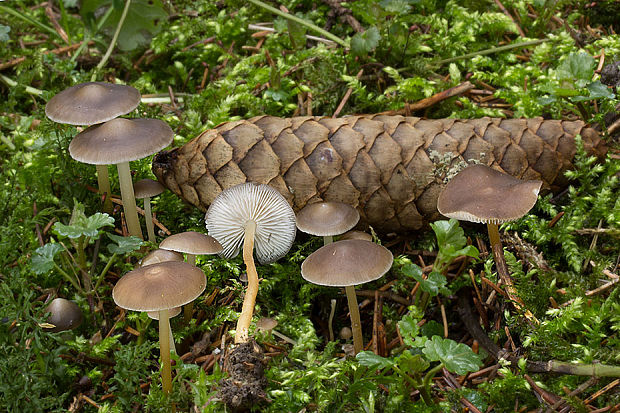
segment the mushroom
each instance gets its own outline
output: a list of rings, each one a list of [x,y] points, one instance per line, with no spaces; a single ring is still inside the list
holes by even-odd
[[[177,252],[163,249],[157,249],[152,251],[141,259],[140,266],[144,266],[164,262],[171,261],[175,261],[179,262],[184,261],[183,255]]]
[[[116,304],[122,308],[135,311],[159,311],[159,328],[160,354],[162,365],[162,387],[165,393],[169,394],[172,388],[171,375],[169,330],[169,310],[186,304],[197,298],[204,290],[206,286],[205,275],[201,270],[190,264],[183,262],[165,262],[157,264],[144,266],[127,273],[117,282],[112,292],[112,296]]]
[[[220,255],[227,258],[237,256],[243,244],[243,259],[247,269],[248,284],[236,330],[235,344],[249,342],[249,327],[251,323],[259,282],[253,256],[254,249],[259,263],[266,264],[273,262],[285,255],[293,244],[296,232],[295,215],[291,207],[283,196],[273,187],[248,182],[228,188],[220,193],[214,200],[207,211],[205,218],[207,231],[222,244],[223,250]]]
[[[46,331],[55,332],[59,332],[77,328],[82,322],[83,318],[82,313],[78,305],[72,301],[62,298],[54,298],[46,308],[46,312],[51,313],[47,321],[51,327],[47,326]]]
[[[335,287],[345,287],[352,324],[355,354],[363,350],[363,340],[359,310],[354,286],[375,280],[382,277],[391,267],[393,260],[392,254],[387,248],[368,241],[354,239],[335,242],[324,246],[308,256],[301,265],[301,274],[303,278],[312,283],[319,285]]]
[[[351,230],[343,234],[339,239],[340,240],[353,239],[357,239],[369,241],[372,241],[372,235],[362,231]]]
[[[256,327],[258,331],[272,332],[272,334],[293,345],[297,345],[296,341],[275,330],[275,328],[278,324],[277,320],[267,317],[261,317],[256,323]]]
[[[171,330],[170,323],[170,318],[173,318],[177,316],[181,313],[181,307],[176,307],[169,310],[168,328],[169,336],[170,350],[176,355],[176,348],[173,335]],[[154,320],[159,320],[159,311],[153,311],[151,312],[147,312],[148,317]]]
[[[358,222],[360,217],[358,211],[350,205],[339,202],[317,202],[306,206],[298,212],[296,217],[297,227],[300,231],[313,235],[324,237],[324,245],[330,244],[333,240],[333,236],[342,234],[353,228]]]
[[[205,234],[194,231],[186,231],[186,232],[175,234],[168,237],[161,242],[159,246],[160,249],[168,250],[187,254],[187,262],[195,266],[196,259],[196,255],[208,255],[220,253],[223,249],[222,245],[213,237]]]
[[[542,182],[537,180],[524,181],[484,165],[476,164],[467,167],[460,172],[443,188],[438,197],[437,206],[439,212],[446,217],[478,223],[486,223],[491,246],[499,275],[506,286],[507,292],[513,303],[523,304],[516,292],[506,266],[497,225],[518,219],[525,215],[536,203]],[[526,310],[526,316],[533,317],[531,313]]]
[[[137,160],[152,154],[166,147],[172,142],[174,134],[170,127],[163,121],[155,119],[132,119],[116,118],[103,124],[92,126],[77,135],[71,142],[69,146],[70,155],[76,160],[85,163],[98,165],[117,164],[118,173],[125,217],[130,234],[143,239],[137,214],[134,194],[129,165],[130,161]]]
[[[45,112],[48,118],[55,122],[73,125],[87,126],[102,123],[133,111],[139,105],[141,98],[139,91],[131,86],[100,82],[86,82],[66,89],[51,98],[46,105]],[[107,165],[96,165],[99,192],[107,194],[104,204],[104,211],[112,211],[111,192]]]
[[[189,231],[169,236],[160,243],[160,249],[168,250],[187,254],[187,262],[195,266],[196,260],[196,255],[212,254],[216,254],[222,251],[223,247],[216,239],[208,235],[193,231]],[[193,313],[193,301],[184,307],[184,320],[187,324],[191,318]]]
[[[148,237],[149,241],[155,243],[156,241],[154,229],[150,198],[161,194],[166,188],[158,182],[151,179],[142,179],[134,184],[133,186],[135,198],[139,199],[143,199],[144,205],[145,219]]]

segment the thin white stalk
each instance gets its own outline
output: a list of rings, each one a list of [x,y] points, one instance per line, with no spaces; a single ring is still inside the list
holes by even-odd
[[[171,365],[170,350],[169,309],[159,310],[159,328],[160,350],[160,355],[162,366],[162,371],[161,375],[162,381],[162,388],[165,394],[170,394],[172,389]]]
[[[96,168],[99,192],[103,195],[105,194],[105,200],[103,206],[103,211],[111,215],[113,208],[111,198],[111,189],[110,182],[109,178],[108,165],[96,165]]]
[[[156,243],[152,213],[151,206],[150,197],[146,197],[144,200],[144,204],[145,220],[147,231],[149,241]]]

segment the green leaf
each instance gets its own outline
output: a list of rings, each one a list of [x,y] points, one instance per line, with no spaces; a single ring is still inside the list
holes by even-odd
[[[459,225],[458,219],[450,219],[449,221],[441,220],[430,224],[437,238],[438,246],[440,250],[445,249],[449,246],[455,249],[461,249],[466,245],[467,239],[465,238],[463,229]]]
[[[55,223],[52,230],[59,236],[74,239],[82,236],[89,237],[96,237],[99,233],[100,229],[105,226],[114,226],[114,219],[105,213],[97,213],[87,218],[83,213],[83,206],[81,211],[76,205],[69,225],[66,225],[59,222]]]
[[[404,342],[408,346],[412,346],[415,339],[419,334],[420,329],[416,323],[419,321],[407,314],[398,322],[398,326],[400,334]]]
[[[446,277],[442,274],[436,271],[432,271],[425,280],[421,280],[421,286],[422,290],[428,293],[432,296],[438,295],[440,290],[441,290],[446,286],[447,282]]]
[[[355,34],[351,40],[351,50],[352,54],[359,56],[367,54],[373,50],[377,47],[381,38],[379,31],[376,26],[372,26],[364,32]]]
[[[405,351],[395,359],[396,364],[404,371],[408,373],[421,372],[425,371],[431,364],[423,358],[420,354],[413,355],[410,351]]]
[[[560,64],[557,69],[558,77],[561,80],[572,80],[578,87],[584,87],[592,78],[594,73],[594,69],[596,65],[594,58],[585,52],[579,52],[577,53],[573,52],[568,55]]]
[[[126,254],[130,252],[134,251],[138,249],[142,246],[144,242],[140,238],[133,236],[129,236],[125,237],[112,234],[107,234],[110,239],[116,243],[114,244],[109,244],[107,247],[110,252],[114,254]]]
[[[430,361],[440,361],[448,371],[461,375],[471,372],[477,371],[482,365],[482,361],[480,355],[476,354],[466,345],[449,339],[445,339],[435,335],[432,339],[427,341],[422,351]]]
[[[614,99],[615,95],[610,88],[600,82],[599,80],[587,84],[586,88],[590,94],[587,96],[578,96],[571,99],[574,102],[604,98],[609,99]]]
[[[306,36],[306,27],[296,22],[291,20],[287,20],[288,30],[290,40],[292,45],[294,49],[304,49],[306,42],[305,34]]]
[[[395,364],[392,360],[379,356],[374,353],[370,351],[364,351],[357,354],[356,357],[357,361],[362,365],[371,368],[378,369],[382,369],[387,367],[391,367]]]
[[[1,24],[0,25],[0,42],[7,42],[11,39],[10,38],[8,34],[10,32],[10,28],[9,26],[5,26]]]
[[[403,274],[409,277],[413,278],[418,281],[422,278],[423,273],[421,268],[418,266],[409,262],[404,265],[403,266],[401,270]]]
[[[124,51],[128,51],[133,50],[140,46],[147,45],[150,41],[152,36],[158,33],[165,22],[168,16],[163,7],[161,0],[132,0],[126,17],[119,34],[118,41],[119,48]],[[85,0],[82,5],[80,12],[84,17],[93,20],[96,11],[103,7],[109,6],[114,0]],[[102,28],[110,33],[116,29],[122,13],[122,7],[117,7],[114,4],[114,10]],[[125,2],[119,2],[120,6]]]
[[[43,246],[36,249],[31,259],[31,267],[34,273],[40,275],[48,273],[54,266],[54,258],[58,252],[64,249],[60,244],[54,243],[48,243]]]

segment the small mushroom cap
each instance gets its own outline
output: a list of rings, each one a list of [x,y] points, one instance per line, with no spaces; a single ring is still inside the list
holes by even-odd
[[[275,319],[266,317],[262,317],[264,318],[260,318],[256,323],[256,326],[257,330],[262,331],[270,331],[275,328],[278,324],[278,323]]]
[[[169,318],[172,318],[178,316],[181,312],[182,311],[181,307],[174,307],[176,308],[169,309]],[[159,320],[159,311],[154,311],[150,312],[147,312],[148,317],[155,320]]]
[[[157,181],[148,178],[137,181],[134,185],[134,194],[137,199],[148,198],[156,196],[165,191],[165,187]]]
[[[301,231],[312,235],[321,236],[332,236],[342,234],[355,226],[358,222],[360,217],[358,211],[350,205],[339,202],[318,202],[307,205],[297,213],[297,228]]]
[[[182,254],[174,251],[163,249],[157,249],[152,251],[142,258],[140,265],[141,267],[149,265],[158,263],[171,261],[180,262],[184,261],[184,258]]]
[[[144,266],[127,273],[117,282],[112,292],[113,299],[119,307],[135,311],[158,311],[164,309],[170,309],[184,305],[192,301],[202,293],[206,286],[206,278],[202,270],[185,262],[165,262]]]
[[[325,286],[343,287],[357,285],[372,281],[382,277],[391,267],[393,260],[392,254],[387,248],[368,241],[354,239],[334,242],[320,248],[306,258],[301,266],[301,274],[303,278],[312,283]]]
[[[362,231],[351,230],[343,234],[340,238],[340,240],[353,239],[357,239],[369,241],[372,241],[372,235]]]
[[[69,152],[73,159],[83,163],[98,165],[107,165],[127,162],[143,158],[164,148],[172,142],[174,134],[171,128],[163,121],[156,119],[133,119],[115,118],[103,124],[92,126],[77,135],[71,142],[69,146]]]
[[[82,313],[78,305],[71,301],[63,298],[54,298],[46,308],[46,312],[51,313],[47,321],[55,327],[49,329],[46,331],[55,332],[65,331],[76,328],[82,323],[83,318]]]
[[[518,219],[525,215],[536,203],[542,182],[537,180],[523,181],[484,165],[477,164],[468,166],[456,175],[441,191],[438,198],[437,207],[440,213],[446,217],[473,222],[499,224]]]
[[[245,226],[248,221],[252,220],[257,223],[254,246],[256,257],[261,264],[266,264],[276,261],[287,253],[293,244],[296,233],[296,220],[294,211],[283,196],[273,187],[266,185],[249,182],[231,187],[223,191],[214,199],[205,216],[206,226],[209,233],[221,243],[224,248],[220,255],[227,258],[235,257],[242,248],[245,232]]]
[[[223,249],[221,244],[214,238],[208,235],[193,231],[188,231],[169,236],[160,243],[159,248],[178,252],[196,255],[211,254],[215,254],[220,253]]]
[[[141,97],[138,90],[130,86],[99,82],[86,82],[66,89],[51,98],[46,105],[45,110],[47,117],[55,122],[74,125],[90,125],[102,123],[133,111],[139,105]]]

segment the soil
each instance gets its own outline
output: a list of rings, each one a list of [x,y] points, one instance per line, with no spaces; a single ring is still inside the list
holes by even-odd
[[[250,342],[238,344],[226,355],[224,363],[224,369],[230,377],[221,381],[218,396],[232,411],[237,412],[247,411],[256,404],[267,400],[264,389],[266,386],[266,380],[264,376],[264,369],[266,364],[266,360],[262,350],[253,339]]]

